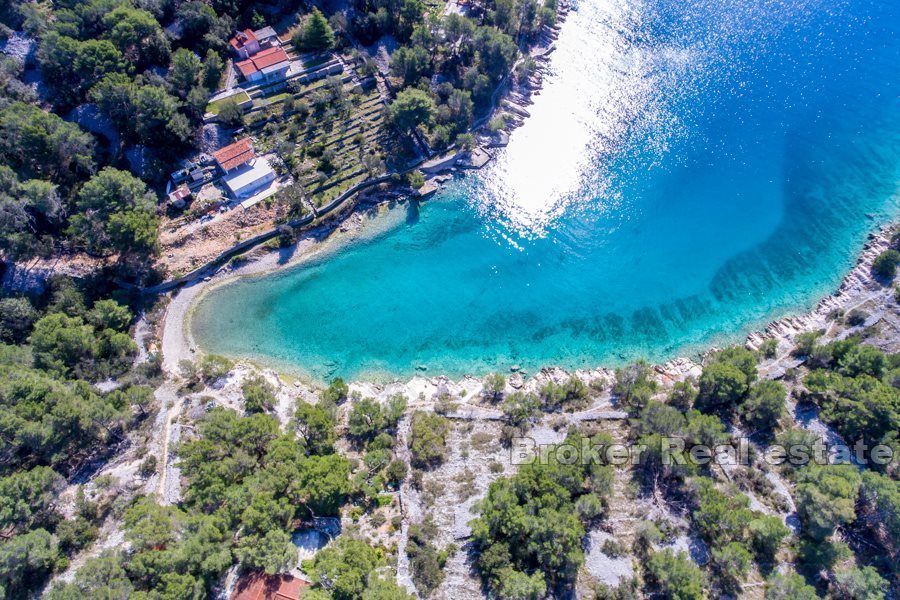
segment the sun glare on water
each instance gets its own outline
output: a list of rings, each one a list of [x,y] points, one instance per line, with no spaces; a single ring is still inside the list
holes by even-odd
[[[605,203],[614,199],[601,157],[614,155],[638,116],[648,110],[655,85],[646,53],[633,42],[640,19],[640,6],[619,0],[581,2],[577,11],[572,11],[563,26],[557,48],[552,56],[552,69],[545,76],[541,91],[532,97],[533,103],[526,108],[530,115],[523,126],[513,132],[508,147],[497,154],[495,161],[478,176],[479,188],[474,200],[483,214],[500,220],[511,229],[526,237],[545,235],[556,219],[567,211],[578,210],[577,202],[591,202],[593,210],[602,210]]]

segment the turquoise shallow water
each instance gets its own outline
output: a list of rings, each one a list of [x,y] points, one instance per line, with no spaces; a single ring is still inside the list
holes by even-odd
[[[529,110],[532,115],[486,170],[457,180],[431,201],[402,205],[367,222],[358,241],[342,245],[288,270],[225,284],[203,297],[192,318],[192,332],[203,350],[239,357],[250,357],[315,378],[409,376],[422,364],[432,373],[477,374],[518,364],[530,371],[545,365],[572,367],[613,365],[639,357],[662,360],[716,343],[735,341],[773,317],[808,308],[838,285],[871,229],[897,215],[900,178],[900,8],[895,2],[862,0],[852,2],[652,1],[581,0],[565,24],[544,86]]]

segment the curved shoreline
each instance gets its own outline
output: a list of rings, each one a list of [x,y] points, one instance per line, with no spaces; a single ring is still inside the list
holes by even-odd
[[[286,270],[340,249],[342,245],[358,240],[358,233],[366,222],[384,219],[383,226],[374,232],[376,236],[393,224],[382,215],[388,207],[384,202],[375,206],[372,211],[353,211],[344,218],[305,233],[293,247],[256,256],[259,251],[245,264],[221,268],[204,280],[199,280],[181,289],[168,305],[164,322],[162,345],[165,369],[176,374],[179,361],[202,355],[202,350],[196,344],[191,331],[191,318],[196,307],[205,294],[240,278],[265,275]],[[819,298],[812,309],[786,313],[743,336],[743,343],[754,350],[767,339],[776,339],[780,346],[790,342],[798,333],[826,328],[829,314],[836,310],[848,311],[866,302],[893,295],[893,288],[874,281],[870,271],[872,263],[879,253],[887,248],[890,234],[900,228],[900,224],[889,223],[870,233],[853,267],[844,275],[836,291]],[[714,342],[697,348],[695,353],[679,351],[677,356],[655,365],[660,374],[684,374],[698,367],[704,356],[717,348]],[[259,368],[270,368],[289,379],[300,380],[314,386],[320,383],[313,380],[300,365],[295,368],[261,357],[238,357],[237,361],[247,363]],[[385,372],[383,377],[357,377],[353,381],[408,382],[417,377],[438,378],[447,381],[468,379],[473,376],[467,373],[455,379],[439,373],[406,376]],[[535,372],[557,371],[588,372],[609,370],[604,366],[570,369],[546,365]]]
[[[163,323],[162,346],[164,368],[171,373],[175,373],[181,360],[194,358],[196,345],[191,332],[190,324],[193,311],[204,296],[219,287],[243,277],[263,275],[289,269],[331,250],[335,244],[351,240],[334,236],[356,233],[363,221],[364,214],[354,210],[343,219],[330,222],[304,232],[292,247],[267,252],[259,248],[252,250],[240,264],[228,264],[215,270],[207,278],[195,280],[176,290],[167,308]],[[321,241],[316,241],[319,236],[324,236]]]
[[[793,315],[788,315],[770,322],[760,331],[751,332],[747,337],[748,346],[755,348],[768,339],[791,339],[799,333],[821,329],[828,325],[828,316],[836,310],[848,311],[864,303],[881,297],[894,295],[894,288],[890,285],[884,285],[875,280],[871,272],[872,264],[879,254],[888,248],[891,235],[900,230],[900,223],[890,222],[870,232],[853,268],[842,278],[838,290],[821,298],[811,310]]]

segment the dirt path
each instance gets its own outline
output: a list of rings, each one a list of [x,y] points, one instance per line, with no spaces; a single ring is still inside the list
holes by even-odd
[[[135,325],[134,332],[134,340],[138,348],[138,354],[135,360],[135,364],[141,364],[146,362],[149,358],[149,354],[147,350],[147,340],[151,333],[150,327],[146,320],[146,315],[142,312]]]
[[[160,414],[163,420],[161,435],[161,447],[158,460],[159,477],[155,491],[163,505],[176,504],[180,498],[180,486],[178,480],[178,469],[174,465],[174,461],[170,455],[170,447],[177,438],[172,431],[179,432],[179,428],[176,424],[183,407],[183,401],[178,397],[177,388],[172,381],[167,381],[157,389],[155,395],[160,404]]]
[[[397,578],[399,584],[407,588],[410,593],[418,597],[415,585],[412,580],[410,572],[409,558],[405,550],[409,537],[409,526],[412,518],[419,518],[421,515],[412,515],[410,509],[418,505],[411,496],[416,493],[412,488],[409,478],[405,478],[400,487],[400,494],[401,513],[403,517],[400,534],[400,538],[398,543]],[[411,458],[409,448],[410,420],[411,411],[407,410],[397,428],[398,435],[397,446],[397,458],[409,465]]]

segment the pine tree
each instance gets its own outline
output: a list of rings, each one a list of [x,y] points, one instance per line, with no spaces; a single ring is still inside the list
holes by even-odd
[[[314,8],[312,12],[306,20],[303,26],[295,35],[293,41],[295,47],[302,51],[325,51],[331,49],[335,43],[335,36],[328,22],[318,8]]]

